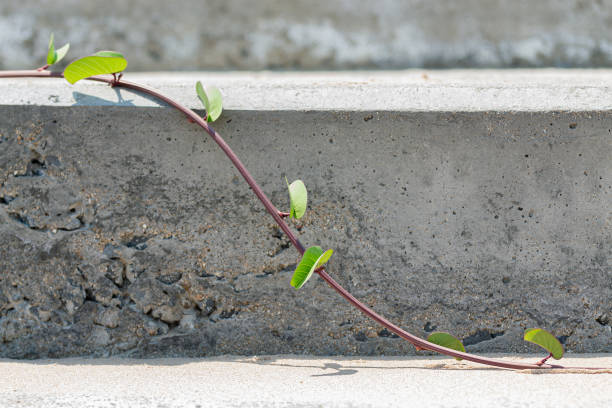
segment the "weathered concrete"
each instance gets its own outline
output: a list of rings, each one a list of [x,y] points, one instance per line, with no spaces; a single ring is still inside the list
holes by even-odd
[[[59,43],[69,41],[73,46],[69,58],[80,56],[102,49],[116,49],[126,53],[132,70],[237,69],[279,69],[395,68],[418,67],[608,67],[612,66],[612,1],[556,0],[470,0],[436,1],[413,0],[347,1],[312,0],[304,1],[183,0],[176,2],[161,0],[107,0],[102,3],[91,0],[22,0],[0,2],[0,34],[3,57],[0,61],[0,69],[18,68],[44,58],[49,34],[53,30]]]
[[[149,360],[115,359],[91,359],[45,360],[34,362],[0,361],[0,369],[5,375],[0,376],[0,407],[137,407],[352,407],[490,407],[495,406],[514,407],[555,408],[605,407],[612,405],[612,358],[608,355],[574,355],[563,359],[567,366],[610,367],[599,374],[587,374],[579,370],[551,373],[492,369],[450,359],[432,358],[320,358],[288,356],[232,357],[205,359],[153,359]],[[529,356],[520,360],[534,362],[537,357]]]
[[[170,109],[143,104],[132,93],[94,84],[65,85],[77,103],[66,107],[60,79],[49,89],[48,81],[2,80],[3,88],[17,87],[26,100],[16,102],[8,91],[0,94],[0,222],[0,355],[21,358],[79,355],[196,356],[226,353],[402,354],[414,352],[410,346],[368,321],[316,278],[297,293],[287,284],[298,257],[222,153],[198,128]],[[303,222],[293,224],[305,244],[335,248],[329,271],[357,296],[395,322],[422,336],[434,330],[448,330],[463,338],[471,351],[535,351],[520,339],[523,327],[544,326],[560,337],[569,351],[612,352],[611,318],[612,280],[612,115],[606,102],[593,103],[592,109],[560,112],[547,108],[544,97],[538,111],[480,111],[467,99],[465,108],[418,110],[409,95],[405,109],[383,109],[384,99],[377,99],[378,111],[324,109],[323,101],[314,111],[288,110],[279,98],[279,110],[231,109],[239,101],[238,87],[230,88],[228,109],[216,126],[281,209],[288,204],[284,176],[306,180],[311,205]],[[356,102],[375,92],[376,82],[353,89]],[[430,73],[442,82],[431,90],[445,96],[444,74]],[[560,84],[559,99],[581,91]],[[257,92],[266,96],[265,83],[280,94],[270,75]],[[603,92],[594,78],[583,94]],[[302,97],[284,84],[294,107]],[[388,88],[390,102],[400,100],[401,93]],[[177,92],[157,77],[160,88]],[[508,72],[499,82],[516,82]],[[341,86],[329,88],[330,102]],[[488,88],[461,92],[489,94]],[[195,78],[185,79],[185,88],[191,89]],[[313,94],[324,92],[316,84],[310,87]],[[32,87],[32,104],[25,104]]]

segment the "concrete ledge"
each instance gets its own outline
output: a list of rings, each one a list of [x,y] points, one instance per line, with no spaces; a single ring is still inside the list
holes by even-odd
[[[425,112],[458,111],[542,112],[553,111],[606,111],[612,109],[612,70],[564,70],[543,69],[539,70],[456,70],[442,71],[420,70],[390,71],[281,73],[272,72],[194,73],[156,73],[128,74],[124,79],[152,86],[191,108],[200,109],[201,105],[194,92],[195,82],[199,80],[206,84],[214,84],[223,91],[225,110],[285,111],[289,110],[302,111],[318,110],[327,111],[396,111],[400,112],[421,111]],[[105,84],[81,82],[74,86],[55,79],[0,80],[1,105],[84,106],[103,106],[112,105],[149,107],[159,106],[158,102],[124,90],[110,91]]]
[[[143,75],[136,79],[155,84],[192,106],[198,106],[192,90],[196,78],[219,85],[225,92],[228,108],[216,126],[280,209],[288,205],[284,177],[304,179],[309,189],[310,207],[305,220],[294,224],[305,244],[335,248],[329,271],[348,289],[391,320],[424,337],[433,330],[448,330],[463,338],[469,351],[536,351],[521,339],[524,327],[543,326],[554,332],[571,352],[612,352],[610,300],[612,296],[612,121],[607,88],[610,72],[546,72],[530,75],[526,72],[428,72],[425,80],[420,72],[292,75],[254,74]],[[173,356],[280,353],[346,354],[408,354],[414,350],[355,311],[317,279],[298,292],[287,285],[298,257],[216,145],[177,112],[129,92],[85,83],[72,87],[60,81],[1,80],[0,91],[0,356],[31,358],[78,355]],[[519,99],[523,91],[537,96]]]

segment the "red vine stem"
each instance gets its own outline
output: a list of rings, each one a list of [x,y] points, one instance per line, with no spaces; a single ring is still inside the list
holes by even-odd
[[[538,362],[537,361],[536,365],[540,366],[544,364],[551,356],[552,358],[552,353],[550,353],[550,354]]]
[[[155,97],[185,114],[189,120],[197,124],[205,130],[229,158],[278,225],[283,230],[299,253],[303,255],[305,248],[283,220],[285,214],[281,212],[275,207],[237,156],[223,139],[205,120],[192,110],[155,90],[146,86],[126,81],[120,80],[115,77],[94,76],[86,79],[107,83],[113,86],[128,88]],[[562,366],[539,363],[533,364],[497,360],[457,351],[429,342],[407,332],[389,321],[372,310],[352,295],[332,278],[327,273],[322,266],[315,271],[337,292],[359,310],[372,319],[411,343],[418,349],[424,349],[482,364],[504,368],[515,369],[529,369],[566,368]],[[48,71],[25,70],[21,71],[0,71],[0,78],[34,77],[39,78],[63,78],[63,74]]]

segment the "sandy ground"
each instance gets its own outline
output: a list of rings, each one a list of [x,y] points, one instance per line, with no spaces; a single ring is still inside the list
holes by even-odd
[[[612,406],[612,354],[568,355],[561,362],[566,366],[588,366],[609,368],[598,373],[584,373],[579,370],[539,372],[502,370],[438,357],[327,358],[290,356],[235,357],[199,359],[166,359],[144,360],[120,359],[74,359],[26,361],[0,360],[0,407],[283,407],[406,407],[415,406],[440,407],[608,407]],[[536,356],[507,357],[496,355],[500,358],[534,362]]]

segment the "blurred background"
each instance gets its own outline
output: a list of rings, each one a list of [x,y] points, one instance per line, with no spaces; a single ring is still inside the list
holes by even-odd
[[[50,32],[54,32],[57,45],[71,42],[71,56],[84,55],[100,49],[113,49],[125,53],[132,71],[183,70],[308,70],[434,68],[592,67],[612,67],[612,0],[461,0],[443,1],[421,0],[326,0],[294,1],[186,0],[178,1],[156,0],[1,0],[0,5],[0,37],[2,41],[1,69],[20,69],[36,65],[46,49]]]

